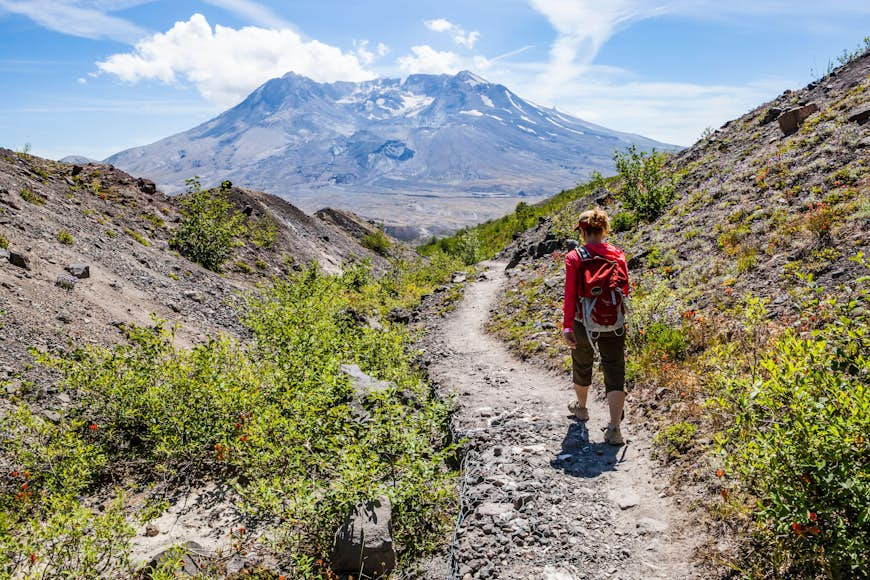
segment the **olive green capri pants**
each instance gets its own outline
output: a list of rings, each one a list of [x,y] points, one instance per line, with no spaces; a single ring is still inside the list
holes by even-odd
[[[612,332],[602,333],[596,340],[601,359],[601,365],[604,376],[605,391],[623,391],[625,379],[625,333],[618,335]],[[580,386],[591,386],[594,357],[594,351],[585,330],[581,324],[576,323],[574,334],[576,338],[577,346],[571,350],[573,383]]]

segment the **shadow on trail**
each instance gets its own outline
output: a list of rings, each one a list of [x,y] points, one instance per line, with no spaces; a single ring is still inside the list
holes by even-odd
[[[562,449],[550,462],[551,467],[574,477],[594,478],[606,471],[613,471],[623,448],[600,442],[590,443],[588,430],[585,423],[575,419],[569,426],[562,443]]]

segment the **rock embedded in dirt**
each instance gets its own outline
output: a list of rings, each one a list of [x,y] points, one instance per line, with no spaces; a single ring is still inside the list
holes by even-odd
[[[394,569],[396,564],[396,556],[392,533],[392,517],[390,500],[383,496],[375,500],[356,505],[348,515],[343,525],[337,530],[331,556],[331,569],[338,573],[361,574],[371,577],[382,577]]]
[[[185,552],[181,560],[181,574],[188,576],[195,577],[199,576],[205,562],[211,555],[196,542],[186,542],[183,546]],[[162,562],[174,557],[173,550],[169,549],[159,553],[148,563],[143,574],[143,578],[150,579],[153,573]]]
[[[30,270],[30,259],[25,255],[21,253],[14,251],[10,251],[8,258],[9,262],[13,265],[26,270]]]
[[[393,308],[388,314],[386,318],[392,322],[402,324],[408,324],[411,320],[412,314],[409,310],[401,308]]]
[[[69,265],[64,268],[66,272],[79,279],[85,279],[90,277],[90,269],[89,265],[78,263],[73,264]]]
[[[854,122],[859,124],[863,124],[870,119],[870,105],[865,107],[856,109],[850,112],[848,119],[850,122]]]

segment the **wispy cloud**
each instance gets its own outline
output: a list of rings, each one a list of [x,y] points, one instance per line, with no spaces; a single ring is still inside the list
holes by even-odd
[[[122,18],[116,17],[106,13],[144,3],[143,1],[111,2],[105,0],[93,2],[73,0],[0,0],[0,13],[6,12],[25,16],[45,28],[68,35],[94,39],[109,39],[131,44],[146,35],[148,31],[136,24]]]
[[[189,82],[209,101],[224,106],[234,105],[265,81],[292,71],[322,82],[339,80],[360,81],[374,78],[375,74],[366,68],[359,55],[315,40],[305,41],[298,32],[289,29],[275,30],[253,27],[235,29],[218,25],[212,28],[203,15],[195,14],[186,22],[177,22],[168,32],[155,34],[137,43],[133,51],[113,55],[96,64],[100,72],[113,75],[126,82],[135,83],[145,80],[157,80],[164,83]]]
[[[430,30],[441,33],[449,33],[452,37],[455,43],[469,49],[473,49],[476,42],[481,34],[477,31],[467,32],[460,26],[442,18],[437,19],[425,21],[424,24]]]
[[[272,29],[293,29],[293,25],[275,14],[271,9],[257,2],[249,0],[202,0],[206,3],[225,9],[248,21],[253,24]]]

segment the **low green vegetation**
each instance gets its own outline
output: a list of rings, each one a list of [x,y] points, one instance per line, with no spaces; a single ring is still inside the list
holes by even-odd
[[[230,183],[225,181],[217,190],[202,190],[198,178],[187,179],[187,192],[180,200],[182,217],[178,226],[170,239],[170,246],[184,256],[210,270],[220,271],[222,265],[230,256],[237,243],[236,238],[243,234],[244,216],[229,199]]]
[[[220,480],[232,486],[241,497],[243,511],[270,523],[270,547],[285,556],[279,565],[291,578],[320,577],[327,571],[317,560],[327,559],[335,530],[352,504],[386,494],[392,501],[396,542],[403,561],[433,551],[444,541],[456,507],[455,451],[447,430],[449,406],[434,396],[420,371],[412,363],[411,337],[403,327],[386,323],[381,328],[360,324],[359,314],[378,315],[398,306],[411,306],[462,266],[457,260],[439,253],[430,262],[404,263],[377,279],[364,264],[348,268],[341,276],[326,275],[314,265],[274,282],[247,298],[243,318],[253,337],[249,343],[218,335],[190,349],[176,346],[172,330],[159,320],[151,327],[125,327],[127,342],[108,348],[84,345],[66,354],[35,353],[38,363],[59,373],[73,404],[50,422],[32,413],[24,401],[0,417],[0,576],[29,577],[46,571],[69,577],[130,577],[129,548],[133,518],[146,521],[161,511],[127,501],[125,491],[152,489],[155,501],[171,487],[190,478]],[[389,386],[375,392],[359,392],[341,365],[353,365]],[[104,497],[107,489],[115,489],[116,500],[102,505],[86,498]]]
[[[125,228],[124,232],[133,239],[140,244],[147,247],[151,246],[151,242],[144,236],[138,232],[130,228]]]
[[[5,236],[1,235],[0,236],[0,248],[7,249],[9,248],[9,241]]]
[[[56,238],[59,243],[66,245],[73,245],[75,241],[73,236],[67,231],[62,229],[56,234]]]
[[[362,240],[362,245],[368,249],[380,255],[385,255],[387,251],[391,246],[390,240],[383,230],[379,229],[379,228],[372,232],[364,234]]]
[[[26,187],[23,187],[19,192],[22,199],[27,202],[36,205],[44,205],[46,201],[43,197]]]

